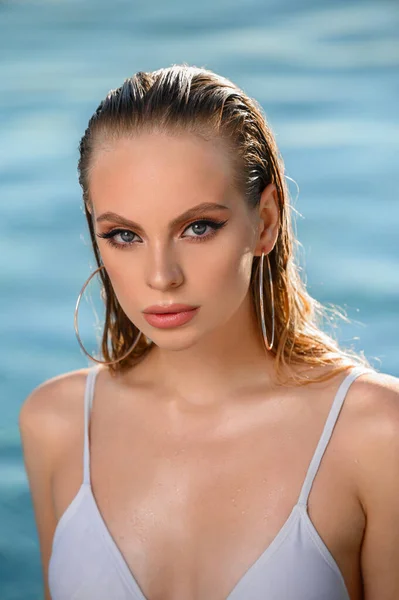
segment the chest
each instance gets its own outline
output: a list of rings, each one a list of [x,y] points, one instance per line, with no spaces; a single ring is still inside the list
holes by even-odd
[[[275,415],[274,419],[250,419],[238,429],[236,422],[221,429],[215,421],[201,431],[198,419],[194,429],[187,422],[187,429],[177,436],[171,425],[137,417],[134,426],[130,420],[119,420],[117,411],[113,418],[92,417],[90,432],[90,454],[92,491],[98,508],[112,538],[148,600],[226,599],[240,579],[278,536],[296,503],[323,425],[318,417]],[[360,600],[360,576],[357,568],[359,548],[364,525],[353,491],[349,473],[345,466],[343,430],[324,457],[309,497],[309,515],[313,525],[341,571],[352,599]],[[82,445],[76,445],[60,468],[54,481],[54,496],[58,517],[66,509],[79,485]]]

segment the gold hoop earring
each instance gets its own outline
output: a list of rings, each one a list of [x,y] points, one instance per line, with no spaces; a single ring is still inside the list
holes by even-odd
[[[265,345],[268,350],[272,350],[274,342],[275,324],[274,302],[273,295],[273,287],[269,256],[266,254],[267,258],[269,273],[269,278],[271,298],[272,320],[272,335],[271,344],[269,345],[267,338],[266,331],[266,327],[264,313],[263,283],[263,274],[264,252],[262,251],[260,262],[259,289],[260,302],[261,322],[263,336]]]
[[[74,314],[74,326],[77,339],[80,346],[84,352],[89,358],[97,363],[107,365],[116,363],[122,360],[127,357],[130,352],[134,349],[138,342],[142,333],[141,330],[136,339],[126,353],[121,357],[116,360],[112,361],[101,361],[95,358],[87,352],[80,338],[78,330],[78,311],[81,299],[85,289],[93,276],[103,268],[105,267],[102,265],[94,271],[86,281],[82,288],[78,297]]]

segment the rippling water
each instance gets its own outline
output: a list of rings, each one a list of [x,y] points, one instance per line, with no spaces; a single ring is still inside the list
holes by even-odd
[[[0,600],[42,598],[41,570],[37,538],[21,453],[17,419],[22,401],[35,386],[51,376],[88,365],[74,338],[73,313],[77,295],[92,265],[76,172],[77,146],[89,117],[105,93],[138,70],[148,70],[183,62],[204,66],[229,77],[262,103],[286,161],[287,174],[299,184],[297,232],[302,244],[308,288],[322,302],[339,304],[355,322],[340,326],[340,341],[363,351],[379,370],[399,376],[398,343],[399,258],[398,243],[399,216],[397,182],[399,139],[398,97],[399,35],[399,8],[394,0],[317,2],[312,0],[203,0],[197,4],[116,0],[23,2],[0,0],[0,195],[1,199],[0,244],[1,325],[0,380]]]

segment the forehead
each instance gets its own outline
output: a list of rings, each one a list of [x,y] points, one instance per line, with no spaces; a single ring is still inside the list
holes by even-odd
[[[214,140],[208,141],[190,134],[143,133],[136,137],[125,137],[99,146],[94,154],[89,179],[90,195],[96,212],[108,209],[111,202],[113,210],[119,205],[122,209],[133,203],[156,206],[171,202],[175,208],[184,210],[190,204],[200,201],[223,200],[228,203],[233,201],[234,192],[233,179],[233,165],[227,149],[222,142]]]

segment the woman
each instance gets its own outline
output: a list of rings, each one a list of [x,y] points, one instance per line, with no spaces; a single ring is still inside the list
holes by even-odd
[[[26,468],[38,527],[46,599],[227,600],[397,600],[399,593],[399,379],[375,371],[364,357],[343,349],[318,326],[324,309],[308,294],[299,276],[282,160],[260,106],[233,83],[209,71],[182,65],[147,73],[140,72],[107,95],[90,120],[80,144],[79,172],[87,221],[98,267],[83,286],[74,315],[79,344],[78,311],[81,295],[94,274],[100,274],[106,307],[101,359],[93,357],[94,366],[58,376],[37,387],[25,401],[19,416]]]

